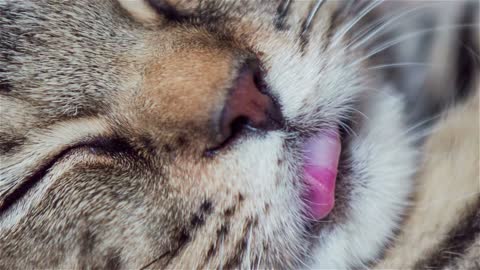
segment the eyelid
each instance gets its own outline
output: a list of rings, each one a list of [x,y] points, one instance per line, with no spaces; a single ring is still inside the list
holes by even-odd
[[[192,17],[187,14],[182,14],[182,12],[176,9],[172,5],[165,2],[166,1],[158,0],[146,0],[149,5],[159,14],[164,17],[168,20],[174,22],[180,22],[188,20]]]
[[[92,148],[99,149],[108,153],[132,153],[134,150],[130,143],[125,139],[118,137],[101,137],[97,138],[93,138],[88,140],[78,145],[74,148],[83,147],[81,146]]]

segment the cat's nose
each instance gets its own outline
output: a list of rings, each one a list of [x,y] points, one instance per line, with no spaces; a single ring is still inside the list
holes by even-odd
[[[226,99],[219,122],[220,140],[226,142],[235,137],[245,130],[263,132],[276,130],[283,127],[284,121],[280,106],[278,103],[268,91],[268,86],[264,83],[264,79],[261,71],[256,63],[245,64],[239,72],[238,76]]]

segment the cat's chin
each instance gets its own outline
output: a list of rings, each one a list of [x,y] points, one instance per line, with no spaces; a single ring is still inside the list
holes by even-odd
[[[415,170],[415,152],[412,146],[412,142],[404,123],[403,101],[387,88],[374,94],[358,107],[359,117],[355,120],[354,130],[343,138],[335,189],[335,204],[326,217],[309,222],[307,226],[311,235],[311,251],[307,259],[312,269],[343,269],[362,266],[371,262],[381,255],[386,246],[395,234],[395,230],[401,221],[410,197],[413,185],[412,176]]]

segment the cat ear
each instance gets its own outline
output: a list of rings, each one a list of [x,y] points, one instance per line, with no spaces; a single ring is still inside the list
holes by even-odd
[[[161,19],[159,15],[150,4],[143,0],[118,0],[118,2],[121,6],[124,9],[137,21],[141,23],[151,24],[157,22]]]

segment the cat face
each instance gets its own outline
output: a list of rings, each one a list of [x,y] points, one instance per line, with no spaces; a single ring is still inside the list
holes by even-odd
[[[0,130],[1,162],[0,201],[1,265],[15,267],[63,267],[166,268],[307,267],[347,267],[365,263],[377,256],[398,222],[410,192],[414,156],[405,135],[401,100],[387,88],[375,82],[366,70],[362,52],[350,49],[349,18],[362,10],[342,2],[238,1],[138,1],[136,6],[127,1],[84,1],[64,3],[49,1],[0,2],[0,46],[0,99],[3,118]],[[323,191],[312,190],[308,165],[324,158],[332,167],[334,185]],[[330,157],[309,145],[333,132],[334,154]],[[326,196],[333,196],[325,209],[314,204]]]

